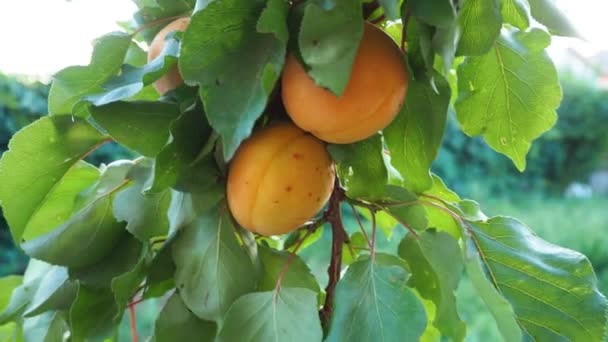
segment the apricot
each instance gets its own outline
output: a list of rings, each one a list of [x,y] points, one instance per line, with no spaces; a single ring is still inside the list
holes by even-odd
[[[190,23],[190,18],[180,18],[174,21],[173,21],[156,34],[150,45],[148,52],[148,63],[160,55],[166,43],[166,36],[170,33],[176,31],[184,31]],[[177,65],[174,65],[169,71],[154,83],[154,88],[162,95],[174,89],[183,84],[183,80],[179,72]]]
[[[293,54],[288,57],[282,76],[282,98],[288,114],[297,125],[304,130],[310,132],[320,139],[332,143],[351,143],[365,139],[389,125],[400,110],[405,98],[408,84],[408,76],[404,58],[398,46],[385,32],[370,23],[366,23],[362,37],[346,88],[340,97],[330,91],[317,85]]]
[[[230,209],[237,222],[247,230],[264,235],[278,235],[287,233],[303,225],[321,210],[331,195],[335,174],[334,166],[324,143],[313,136],[290,123],[277,123],[256,132],[240,146],[230,165],[227,186],[227,198]]]

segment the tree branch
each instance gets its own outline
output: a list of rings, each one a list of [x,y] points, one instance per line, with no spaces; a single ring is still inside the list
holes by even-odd
[[[345,197],[344,191],[340,186],[338,177],[336,177],[334,188],[329,203],[328,208],[325,214],[326,220],[330,223],[332,231],[332,240],[331,261],[328,269],[329,281],[326,290],[326,298],[323,307],[319,313],[324,328],[327,328],[332,315],[335,289],[340,279],[340,275],[342,266],[342,255],[343,245],[348,239],[347,233],[345,232],[342,220],[341,203]]]

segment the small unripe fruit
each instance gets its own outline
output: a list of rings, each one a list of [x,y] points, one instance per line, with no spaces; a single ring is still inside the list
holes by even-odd
[[[229,169],[227,192],[228,204],[233,215],[240,225],[246,229],[264,235],[278,235],[287,233],[303,225],[321,210],[331,195],[335,174],[334,166],[324,143],[313,136],[290,123],[278,123],[256,132],[239,147]]]
[[[317,85],[293,55],[288,57],[282,76],[282,99],[289,115],[298,126],[325,141],[333,143],[351,143],[365,139],[388,126],[399,112],[405,98],[408,82],[408,77],[404,58],[398,46],[388,35],[374,25],[366,23],[348,83],[342,95],[338,97],[328,90]]]
[[[160,31],[156,35],[150,45],[148,52],[148,63],[160,55],[166,43],[166,36],[170,33],[176,31],[184,31],[190,23],[190,18],[180,18],[170,23]],[[183,80],[179,72],[177,65],[175,65],[164,75],[154,83],[154,88],[162,95],[178,87],[183,84]]]

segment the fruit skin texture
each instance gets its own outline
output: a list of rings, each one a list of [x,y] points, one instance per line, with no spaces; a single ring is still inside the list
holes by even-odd
[[[408,77],[404,58],[399,48],[389,36],[380,29],[367,22],[364,27],[364,31],[352,69],[350,78],[344,93],[339,97],[316,84],[293,54],[288,57],[282,76],[282,99],[289,115],[300,128],[310,132],[322,140],[333,143],[351,143],[365,139],[389,125],[401,109],[407,91]]]
[[[150,45],[148,52],[148,63],[160,55],[165,45],[165,39],[168,34],[175,31],[184,31],[190,23],[190,18],[180,18],[174,21],[173,21],[157,33]],[[154,88],[162,95],[174,89],[183,84],[183,80],[179,72],[177,65],[175,65],[162,77],[154,83]]]
[[[335,168],[323,142],[290,123],[279,123],[267,127],[255,133],[240,146],[229,168],[227,191],[228,204],[233,215],[241,226],[248,230],[264,235],[278,235],[287,233],[303,225],[322,209],[332,193],[335,174]]]

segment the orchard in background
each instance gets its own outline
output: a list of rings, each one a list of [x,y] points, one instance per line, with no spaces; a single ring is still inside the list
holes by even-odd
[[[593,268],[585,256],[539,239],[524,223],[509,217],[487,217],[475,201],[462,199],[429,170],[443,139],[448,110],[455,109],[462,130],[469,136],[483,136],[489,147],[511,159],[523,171],[532,142],[554,125],[561,94],[556,71],[545,50],[554,35],[577,36],[575,31],[550,0],[395,0],[373,1],[343,0],[136,0],[139,9],[127,31],[110,33],[98,39],[89,65],[69,67],[55,75],[49,97],[49,114],[16,133],[0,162],[0,202],[14,239],[32,259],[24,276],[0,279],[0,339],[11,341],[94,341],[112,338],[125,312],[131,315],[133,341],[138,340],[135,306],[148,299],[165,298],[151,338],[156,341],[463,341],[467,329],[456,309],[455,288],[466,271],[506,341],[602,341],[605,336],[607,299],[598,291]],[[298,252],[316,248],[322,234],[331,234],[332,242],[327,265],[328,281],[319,282]],[[141,155],[133,160],[118,160],[106,165],[92,165],[82,160],[105,143],[114,141]],[[379,252],[376,243],[380,235],[395,239],[395,229],[407,232],[395,251]],[[357,219],[353,228],[343,223],[342,210],[353,210]]]

